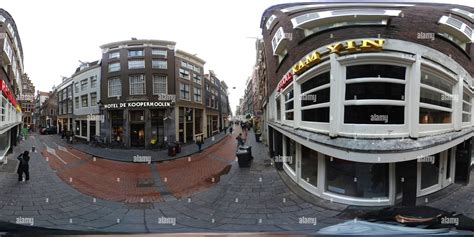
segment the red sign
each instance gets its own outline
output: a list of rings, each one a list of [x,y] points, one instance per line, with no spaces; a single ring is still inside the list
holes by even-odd
[[[0,89],[5,97],[9,100],[14,107],[18,106],[15,98],[13,94],[10,90],[7,84],[2,80],[0,80]]]
[[[293,73],[289,72],[288,73],[284,75],[284,76],[280,81],[277,86],[277,91],[279,92],[283,89],[289,84],[292,82],[293,78]]]

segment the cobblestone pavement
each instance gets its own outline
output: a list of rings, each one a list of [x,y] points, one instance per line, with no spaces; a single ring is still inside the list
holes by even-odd
[[[253,133],[249,133],[247,144],[251,145],[254,158],[251,168],[239,168],[235,159],[236,135],[241,129],[237,129],[232,136],[227,136],[218,144],[207,149],[203,152],[176,160],[149,164],[140,164],[96,159],[57,143],[49,136],[33,136],[16,147],[9,159],[13,159],[24,150],[30,150],[33,145],[40,151],[31,154],[30,168],[31,180],[25,183],[18,183],[16,174],[0,172],[0,221],[15,223],[22,222],[23,218],[33,218],[33,226],[70,230],[137,233],[154,232],[250,232],[256,231],[301,233],[310,234],[321,228],[345,221],[337,216],[341,213],[327,206],[315,205],[294,194],[284,183],[277,172],[266,160],[268,156],[263,145],[256,142]],[[462,208],[463,201],[472,200],[472,185],[463,187],[463,191],[454,193],[451,201],[458,200],[459,205],[455,206],[444,200],[431,203],[449,210],[459,210],[463,213],[472,211],[472,206]],[[305,218],[317,218],[317,224],[301,221]],[[31,223],[19,223],[27,225]]]

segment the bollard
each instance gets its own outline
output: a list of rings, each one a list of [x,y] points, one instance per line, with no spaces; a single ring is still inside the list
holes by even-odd
[[[35,145],[34,147],[33,145],[31,150],[33,153],[37,151],[36,150]]]

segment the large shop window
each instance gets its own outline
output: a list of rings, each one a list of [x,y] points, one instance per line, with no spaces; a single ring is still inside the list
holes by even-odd
[[[301,93],[300,97],[301,105],[301,115],[302,121],[317,122],[329,123],[329,113],[330,91],[330,72],[326,72],[316,76],[301,84]]]
[[[471,118],[472,112],[471,113],[472,108],[472,104],[471,102],[472,100],[470,94],[473,94],[466,89],[464,89],[463,97],[462,114],[462,122],[471,122]]]
[[[434,155],[425,158],[429,158],[431,159],[426,159],[424,160],[428,162],[421,162],[421,189],[424,189],[430,187],[439,183],[439,179],[440,159],[440,154],[442,153],[438,153]]]
[[[405,80],[406,68],[401,66],[389,65],[370,64],[368,65],[362,65],[348,66],[346,69],[346,89],[345,98],[346,102],[344,114],[344,123],[349,124],[404,124],[404,114],[405,88]],[[368,101],[364,103],[364,100],[383,100],[387,101],[385,105],[375,105]],[[356,100],[359,105],[352,105]]]
[[[87,137],[87,120],[81,120],[81,136],[83,137]]]
[[[326,156],[326,190],[330,192],[352,197],[369,198],[388,197],[389,187],[389,165],[385,163],[376,163],[378,164],[353,162]]]
[[[167,110],[150,110],[151,116],[151,140],[153,140],[149,143],[154,143],[163,142],[164,140],[164,123],[165,111]]]
[[[442,78],[431,73],[422,71],[421,76],[420,101],[420,106],[419,123],[421,124],[452,123],[452,104],[453,96],[452,94],[453,84],[449,83],[446,79]]]
[[[307,147],[302,145],[301,148],[302,153],[301,154],[301,178],[305,181],[314,186],[317,187],[318,167],[318,152],[311,149]]]
[[[293,172],[296,172],[296,145],[295,141],[287,137],[285,137],[286,145],[286,164],[291,168]]]
[[[122,142],[123,140],[123,110],[112,110],[111,112],[110,110],[111,126],[112,130],[111,137],[111,141],[116,142]]]
[[[290,90],[289,92],[285,94],[285,120],[294,120],[294,95],[293,90]]]

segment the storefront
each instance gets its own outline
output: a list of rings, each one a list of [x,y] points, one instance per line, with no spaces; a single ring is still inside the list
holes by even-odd
[[[315,195],[328,200],[355,205],[392,205],[436,192],[460,180],[468,180],[471,163],[472,137],[472,102],[473,93],[471,79],[462,67],[447,56],[430,48],[414,43],[391,39],[357,39],[350,42],[336,43],[316,49],[292,66],[280,82],[270,98],[269,124],[272,153],[276,162],[282,162],[284,171],[298,185]],[[343,52],[348,46],[359,47],[363,45],[371,46],[372,50]],[[329,50],[335,45],[340,45],[337,53]],[[438,61],[426,60],[428,56]]]
[[[174,106],[174,102],[166,101],[158,101],[154,102],[129,102],[113,104],[104,104],[105,117],[104,126],[110,128],[105,135],[113,146],[128,147],[148,148],[158,144],[170,141],[174,141],[175,137],[174,131],[175,125],[174,115],[175,111]]]
[[[76,116],[74,120],[75,122],[74,126],[75,136],[78,138],[83,139],[89,141],[93,141],[95,137],[95,136],[99,136],[100,132],[100,124],[103,120],[102,116],[98,114],[94,115],[78,116]]]
[[[178,122],[177,126],[177,140],[182,143],[191,143],[195,141],[197,136],[201,136],[204,135],[203,126],[204,122],[203,121],[203,109],[199,108],[185,107],[178,107],[178,118],[176,121]]]
[[[11,147],[17,144],[17,137],[20,130],[22,119],[21,109],[16,100],[13,94],[4,80],[0,80],[0,140],[0,163],[2,163]]]
[[[216,134],[219,133],[219,125],[220,127],[219,117],[218,113],[214,114],[213,112],[209,111],[207,113],[207,137],[211,137]]]

